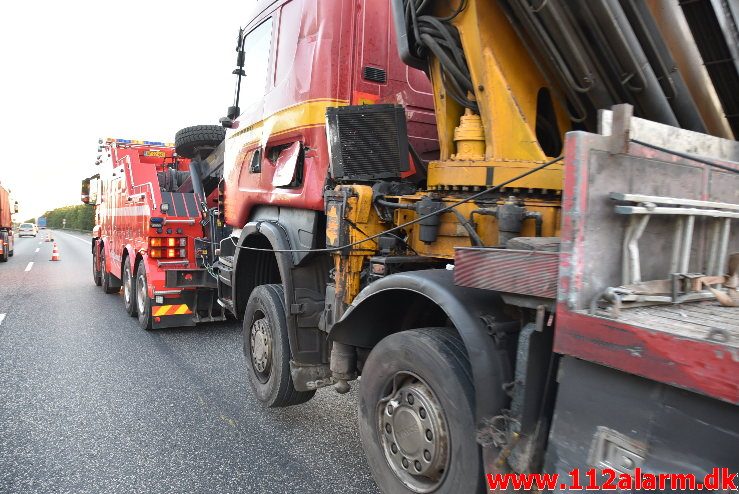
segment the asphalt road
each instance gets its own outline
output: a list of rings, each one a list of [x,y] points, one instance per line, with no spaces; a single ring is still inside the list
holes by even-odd
[[[160,493],[378,493],[370,476],[357,434],[356,389],[344,396],[323,388],[309,404],[286,409],[266,410],[252,397],[246,381],[239,325],[234,323],[145,332],[125,313],[121,295],[106,295],[92,281],[89,236],[56,233],[62,261],[49,262],[52,246],[38,238],[17,239],[14,258],[0,265],[0,493]]]

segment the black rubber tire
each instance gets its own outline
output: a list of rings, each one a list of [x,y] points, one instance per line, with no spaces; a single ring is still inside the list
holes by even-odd
[[[93,280],[96,286],[102,286],[102,273],[100,269],[100,244],[96,242],[93,249],[93,262],[92,266],[93,274]]]
[[[123,297],[125,310],[132,317],[137,316],[136,291],[136,281],[131,264],[131,259],[130,256],[125,259],[123,278],[122,282],[123,286]]]
[[[151,300],[148,296],[148,292],[143,298],[143,306],[138,305],[138,298],[139,290],[147,286],[147,280],[145,266],[145,262],[140,262],[137,269],[135,282],[137,302],[137,316],[140,327],[146,330],[151,330],[153,326],[153,317],[151,311]]]
[[[121,288],[120,286],[111,286],[111,274],[107,271],[105,261],[104,247],[101,251],[101,262],[102,280],[101,284],[103,291],[107,294],[112,294],[119,293]]]
[[[448,467],[440,484],[433,490],[433,494],[485,493],[485,480],[480,448],[476,442],[476,430],[474,414],[474,389],[469,360],[463,343],[455,330],[447,328],[426,328],[400,332],[384,338],[373,348],[363,368],[359,393],[359,429],[361,441],[374,479],[383,492],[397,494],[414,492],[401,481],[388,464],[378,433],[378,402],[388,394],[388,386],[397,372],[409,372],[421,378],[434,393],[446,418],[450,445]]]
[[[7,262],[9,258],[9,249],[5,246],[8,242],[8,237],[6,232],[2,232],[1,234],[0,232],[0,242],[3,242],[3,250],[1,255],[0,253],[0,262]]]
[[[315,395],[315,390],[309,391],[297,391],[294,387],[290,371],[290,362],[291,356],[289,344],[284,291],[282,284],[268,284],[258,286],[252,291],[247,304],[243,324],[243,349],[246,361],[248,380],[257,398],[264,406],[272,408],[298,405],[308,401]],[[262,318],[266,319],[269,326],[271,338],[271,352],[272,356],[269,375],[264,383],[259,379],[251,357],[251,330],[253,323]]]
[[[225,128],[218,125],[198,125],[180,129],[175,135],[175,149],[178,155],[187,158],[193,158],[198,155],[203,158],[209,154],[211,150],[218,146],[225,138]]]

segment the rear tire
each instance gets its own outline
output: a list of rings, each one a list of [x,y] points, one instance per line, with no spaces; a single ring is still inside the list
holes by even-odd
[[[251,293],[246,308],[243,325],[243,347],[246,360],[248,380],[258,400],[266,407],[285,407],[305,403],[314,396],[315,391],[296,391],[290,372],[290,362],[291,356],[289,344],[284,291],[283,286],[279,284],[258,285]]]
[[[136,289],[136,310],[138,314],[138,322],[142,329],[151,330],[153,326],[153,318],[151,312],[151,300],[148,295],[148,287],[145,266],[145,262],[140,262],[137,271],[135,283]]]
[[[123,285],[124,305],[127,312],[131,317],[135,317],[137,315],[136,288],[136,284],[131,265],[131,259],[130,256],[125,259],[123,278]]]
[[[101,256],[101,248],[99,243],[95,243],[93,250],[93,263],[92,267],[93,271],[93,279],[96,286],[102,286]]]
[[[107,270],[106,266],[104,248],[102,248],[100,254],[100,262],[102,274],[102,280],[101,284],[103,291],[107,294],[114,294],[119,292],[121,288],[120,286],[112,286],[111,274]]]
[[[485,492],[484,474],[480,448],[476,442],[476,427],[474,413],[474,391],[469,360],[463,342],[452,328],[427,328],[404,331],[384,338],[372,350],[363,368],[359,395],[359,430],[362,443],[373,477],[383,492],[448,494]]]
[[[187,158],[194,158],[197,156],[204,158],[225,139],[225,130],[222,126],[216,125],[198,125],[184,128],[178,131],[175,136],[175,149],[178,155]]]

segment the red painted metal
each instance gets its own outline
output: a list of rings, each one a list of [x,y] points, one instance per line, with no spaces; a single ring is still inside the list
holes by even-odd
[[[617,320],[594,317],[568,310],[565,303],[558,304],[554,351],[605,365],[664,383],[677,386],[724,400],[735,404],[739,403],[739,351],[719,342],[689,338],[666,331],[651,331],[639,326],[621,323]]]
[[[133,261],[139,256],[145,262],[149,297],[154,298],[154,291],[166,290],[165,279],[166,267],[160,266],[157,260],[147,256],[151,237],[187,237],[187,257],[182,264],[174,267],[181,269],[196,268],[194,238],[203,236],[194,194],[182,194],[192,196],[183,207],[168,203],[169,209],[165,214],[161,209],[165,192],[161,190],[157,174],[168,170],[187,171],[190,160],[176,156],[174,148],[163,145],[149,145],[114,141],[104,143],[100,168],[101,198],[96,207],[94,236],[103,240],[106,270],[122,280],[124,257],[129,256]],[[165,218],[169,221],[185,221],[190,223],[170,223],[164,225],[161,234],[149,225],[152,217]],[[165,295],[165,298],[176,298],[176,295]]]
[[[227,131],[224,165],[226,223],[234,227],[243,227],[255,205],[275,205],[323,211],[323,192],[328,172],[328,152],[325,131],[325,107],[350,104],[394,102],[405,105],[411,142],[421,155],[433,155],[438,147],[430,83],[422,72],[407,67],[398,57],[389,3],[370,0],[282,0],[260,3],[245,31],[252,33],[266,22],[272,25],[267,81],[263,95],[241,95],[248,100],[233,128]],[[270,148],[299,142],[305,149],[302,181],[297,187],[274,186],[275,163],[270,160]],[[366,66],[386,71],[386,83],[364,80],[362,69]],[[261,152],[261,172],[250,174],[249,169],[257,149]]]
[[[4,188],[0,187],[0,229],[8,229],[8,230],[12,228],[12,222],[11,217],[12,211],[8,192]]]

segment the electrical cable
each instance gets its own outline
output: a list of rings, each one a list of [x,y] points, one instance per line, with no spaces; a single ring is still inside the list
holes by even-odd
[[[635,139],[631,139],[631,142],[662,152],[680,157],[686,159],[698,162],[724,170],[735,173],[739,173],[739,168],[736,168],[718,163],[698,156],[687,153],[684,153],[659,146]]]
[[[328,253],[341,251],[378,238],[382,236],[402,229],[406,227],[420,222],[431,217],[445,213],[461,205],[474,200],[484,195],[498,190],[505,186],[528,176],[562,160],[564,156],[560,156],[535,167],[522,173],[499,184],[475,193],[463,199],[451,204],[431,213],[424,215],[368,237],[342,246],[311,249],[274,249],[243,246],[238,246],[233,236],[230,238],[236,249],[241,249],[262,252],[285,253]],[[265,223],[266,221],[256,223]]]

